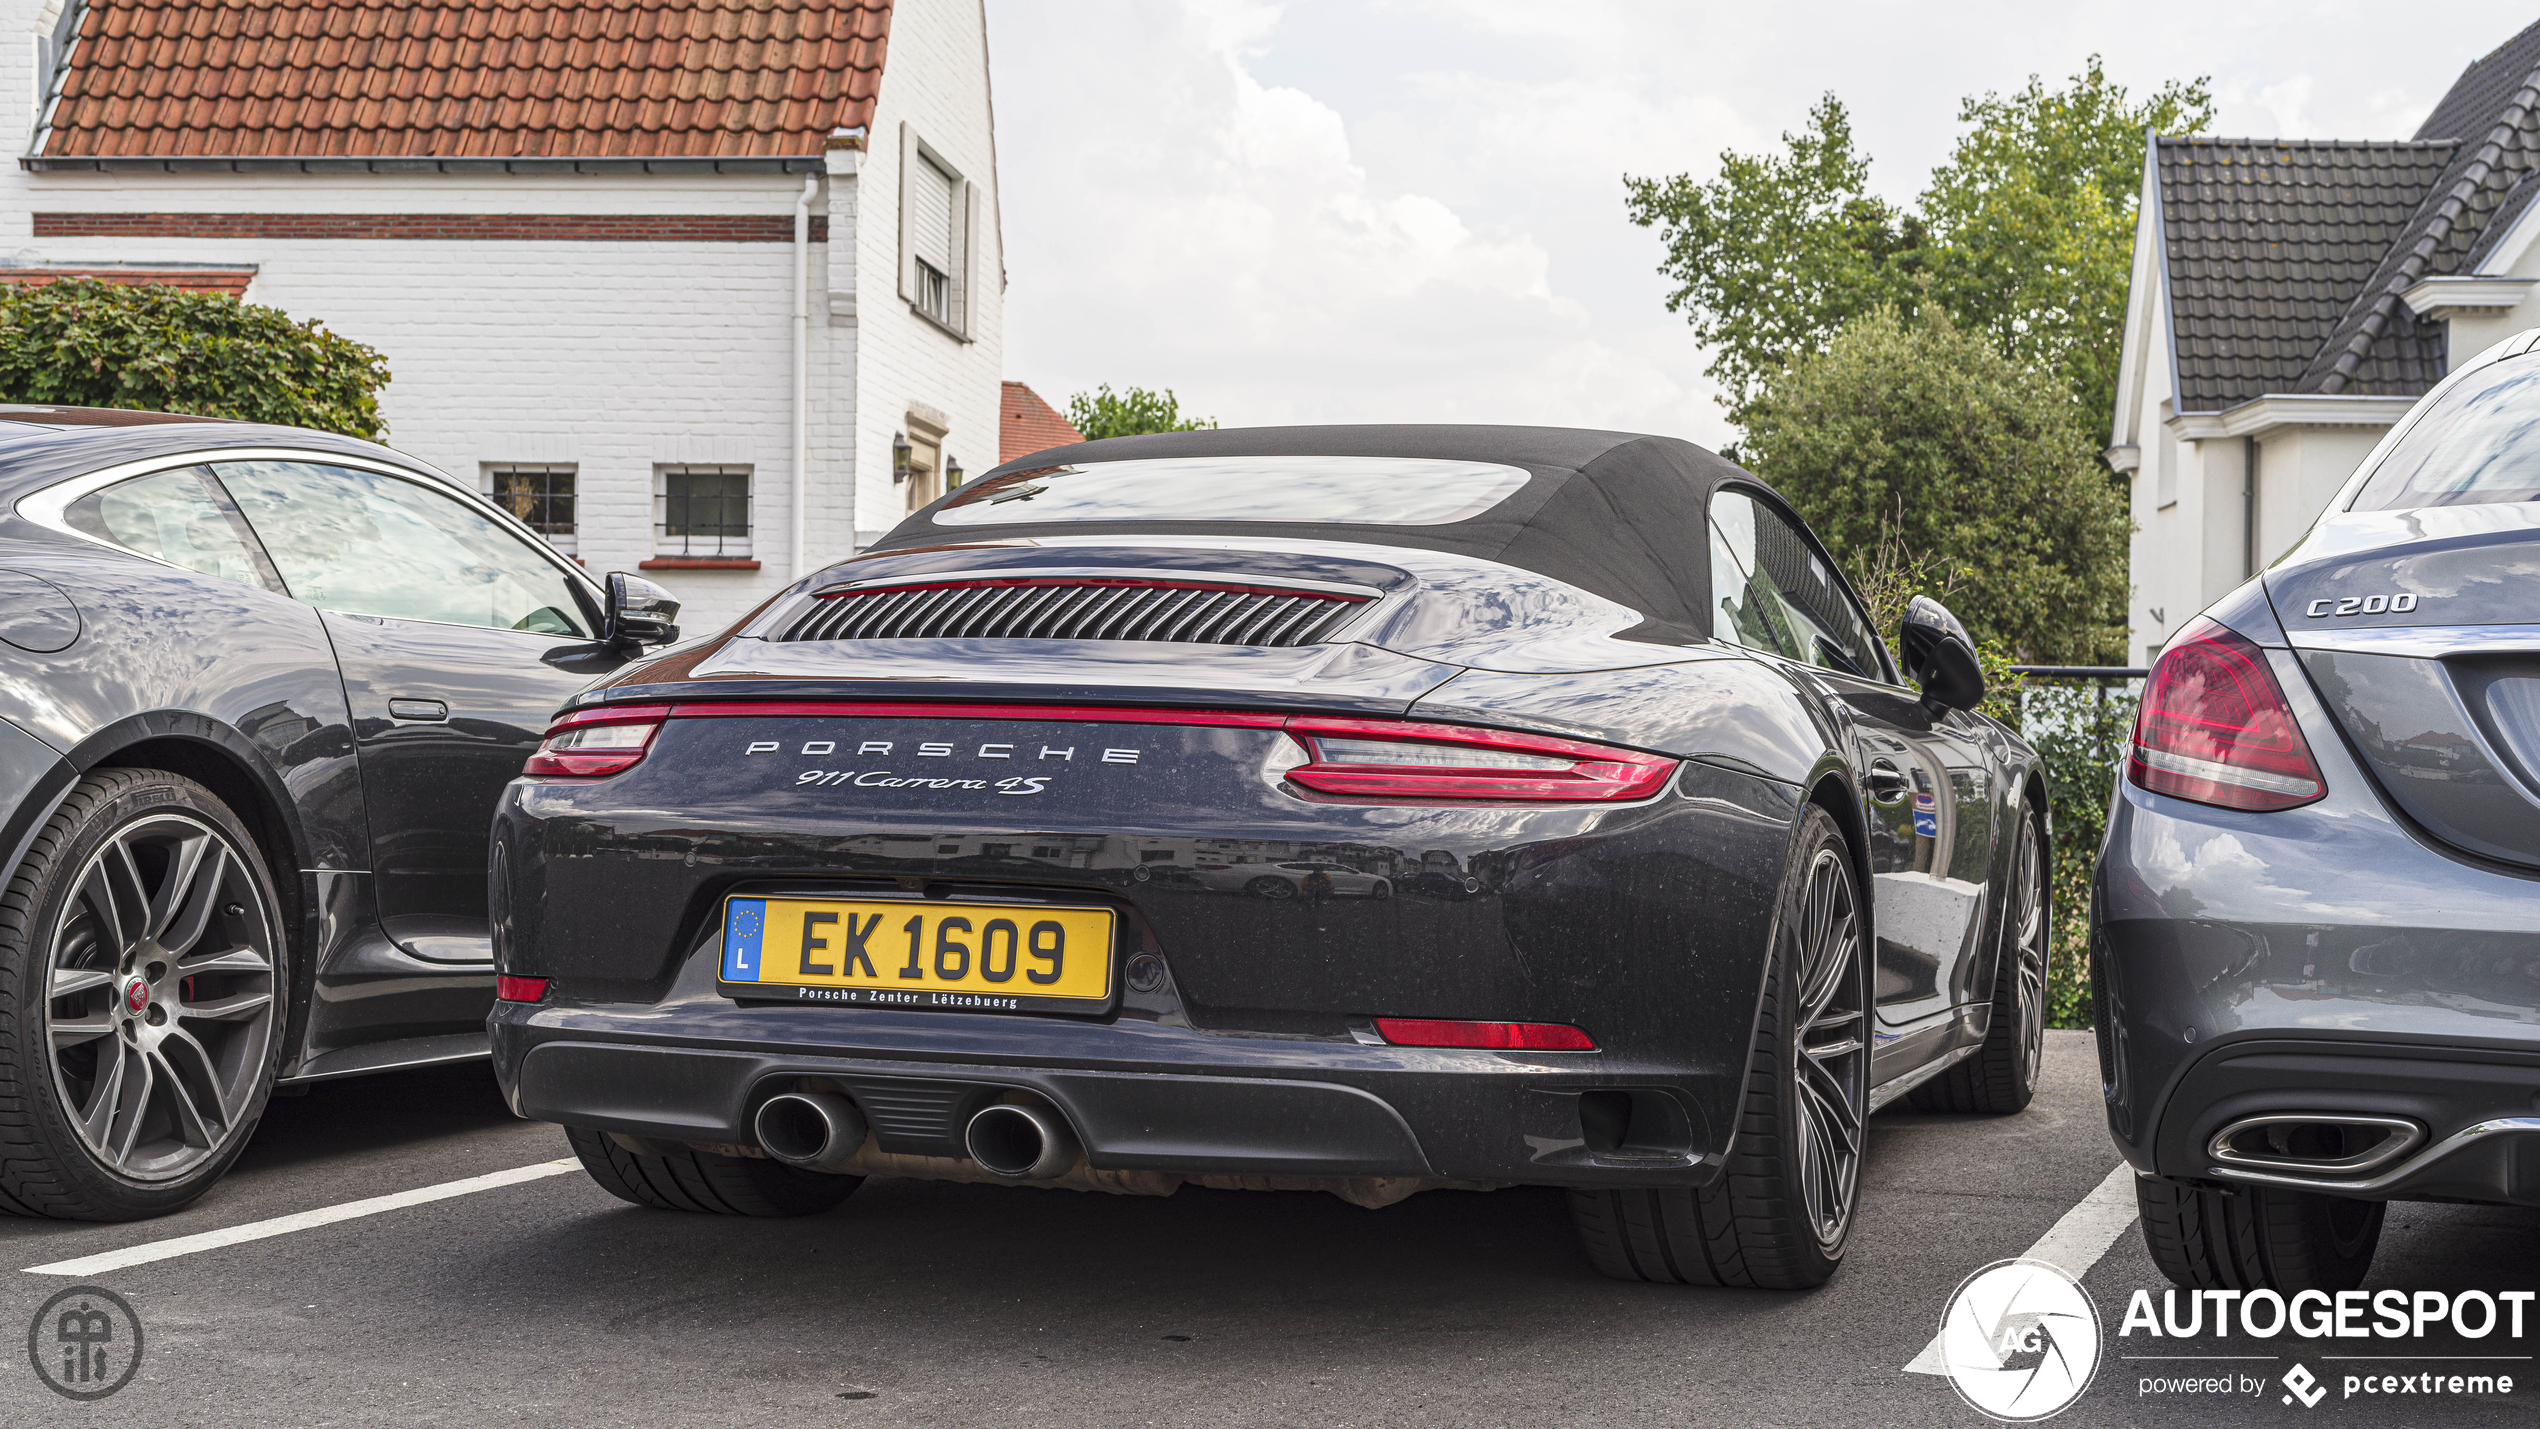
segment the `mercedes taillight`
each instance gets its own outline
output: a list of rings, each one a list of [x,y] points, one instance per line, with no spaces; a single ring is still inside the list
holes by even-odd
[[[2220,624],[2200,617],[2175,638],[2150,670],[2134,729],[2128,777],[2151,792],[2236,810],[2273,812],[2310,803],[2325,796],[2325,783],[2282,690],[2258,647]]]

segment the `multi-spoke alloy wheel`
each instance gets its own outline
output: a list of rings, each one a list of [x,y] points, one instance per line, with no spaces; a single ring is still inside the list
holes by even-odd
[[[2004,1114],[2022,1111],[2034,1096],[2042,1067],[2049,984],[2049,962],[2053,917],[2047,877],[2046,839],[2035,798],[2024,802],[2002,897],[2004,907],[1987,1039],[1976,1052],[1910,1093],[1910,1106],[1919,1111]]]
[[[1807,870],[1797,917],[1785,928],[1798,942],[1784,954],[1797,959],[1801,995],[1790,1045],[1801,1189],[1811,1228],[1823,1250],[1839,1250],[1848,1227],[1860,1171],[1868,1062],[1862,994],[1860,928],[1851,875],[1840,849],[1820,848]]]
[[[46,1021],[57,1088],[83,1143],[102,1165],[138,1181],[181,1175],[221,1148],[254,1096],[274,1027],[272,925],[244,859],[221,833],[191,817],[161,813],[115,830],[82,868],[53,934]]]
[[[200,1195],[234,1158],[264,1107],[274,1069],[287,980],[276,900],[262,861],[237,819],[200,784],[157,770],[107,770],[82,780],[40,837],[0,905],[1,1089],[33,1105],[36,1115],[0,1127],[0,1211],[117,1220],[173,1210]]]
[[[1603,1187],[1574,1189],[1570,1204],[1583,1247],[1599,1270],[1618,1279],[1800,1290],[1825,1283],[1839,1266],[1852,1224],[1860,1184],[1867,1099],[1869,986],[1860,889],[1850,847],[1825,809],[1803,808],[1764,949],[1761,998],[1751,1036],[1733,1137],[1719,1150],[1720,1170],[1706,1184],[1679,1188]]]

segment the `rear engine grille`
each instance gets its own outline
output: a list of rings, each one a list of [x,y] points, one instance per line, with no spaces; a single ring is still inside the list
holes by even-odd
[[[1205,583],[1054,579],[999,582],[959,582],[848,591],[819,597],[812,609],[775,638],[787,642],[936,638],[1127,640],[1284,647],[1312,645],[1362,600],[1354,596]]]

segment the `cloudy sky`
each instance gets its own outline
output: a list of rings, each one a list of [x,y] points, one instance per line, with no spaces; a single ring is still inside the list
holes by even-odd
[[[1186,410],[1234,424],[1416,420],[1548,423],[1651,431],[1716,445],[1730,437],[1683,321],[1665,311],[1657,238],[1624,218],[1622,174],[1713,173],[1720,150],[1772,147],[1827,90],[1846,101],[1881,192],[1908,201],[1952,146],[1960,97],[2073,74],[2095,50],[2116,80],[2142,92],[2169,78],[2211,76],[2226,134],[2319,138],[2405,138],[2462,67],[2540,16],[2528,5],[2446,0],[2440,25],[2392,26],[2387,4],[2131,3],[1720,3],[1668,0],[988,0],[1008,274],[1005,369],[1056,403],[1099,382],[1176,389]]]

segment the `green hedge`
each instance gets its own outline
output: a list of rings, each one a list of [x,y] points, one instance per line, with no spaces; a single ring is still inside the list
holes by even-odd
[[[2055,912],[2049,986],[2048,1024],[2057,1028],[2089,1028],[2092,1024],[2087,952],[2087,921],[2090,880],[2109,812],[2118,763],[2124,756],[2136,708],[2137,684],[2051,684],[2032,682],[2016,693],[2016,725],[2038,752],[2048,784],[2053,835],[2051,882]]]
[[[382,353],[274,308],[157,285],[134,285],[76,278],[38,287],[0,285],[0,401],[161,411],[305,427],[373,439],[385,436],[376,396],[391,378]]]

